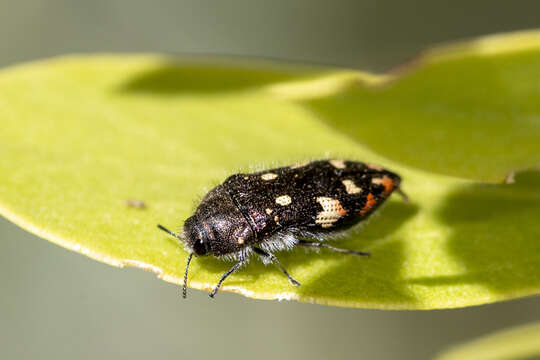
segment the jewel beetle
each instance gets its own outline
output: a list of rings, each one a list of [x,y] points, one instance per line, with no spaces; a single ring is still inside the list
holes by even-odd
[[[183,294],[185,299],[187,289],[188,269],[193,256],[212,256],[225,260],[232,260],[236,263],[223,275],[209,295],[213,298],[227,277],[247,263],[252,256],[257,256],[266,264],[275,263],[294,286],[300,285],[279,262],[274,252],[291,249],[297,246],[312,248],[323,248],[340,253],[361,256],[370,256],[367,252],[338,248],[324,242],[333,238],[370,216],[395,190],[407,200],[406,196],[400,189],[401,179],[399,175],[376,165],[351,160],[318,160],[252,173],[232,175],[205,195],[192,216],[185,221],[182,232],[177,234],[160,225],[160,229],[181,240],[189,253],[184,275]]]

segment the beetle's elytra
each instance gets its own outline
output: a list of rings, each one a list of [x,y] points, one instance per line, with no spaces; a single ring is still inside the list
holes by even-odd
[[[237,261],[235,265],[222,276],[210,295],[214,296],[225,279],[249,260],[251,255],[256,254],[266,263],[275,263],[294,285],[299,285],[278,261],[273,252],[281,250],[289,250],[296,246],[316,248],[322,247],[341,253],[369,257],[369,253],[332,247],[323,241],[365,219],[390,196],[393,191],[398,191],[406,198],[399,188],[401,179],[398,175],[378,166],[355,161],[341,160],[319,160],[247,174],[235,174],[206,194],[193,215],[185,221],[182,234],[175,234],[159,224],[159,228],[182,240],[190,254],[186,265],[183,292],[185,298],[188,269],[193,255],[199,256],[212,255],[219,258]]]

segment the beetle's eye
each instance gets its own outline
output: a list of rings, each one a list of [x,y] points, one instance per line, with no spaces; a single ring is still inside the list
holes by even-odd
[[[193,251],[198,255],[206,255],[208,252],[205,245],[203,240],[202,239],[198,239],[200,240],[195,241],[193,245]]]

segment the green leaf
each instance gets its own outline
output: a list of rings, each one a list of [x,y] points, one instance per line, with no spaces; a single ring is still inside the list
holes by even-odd
[[[540,165],[540,107],[538,81],[540,77],[540,35],[536,32],[503,37],[499,36],[483,38],[469,43],[432,51],[398,72],[360,86],[353,83],[347,88],[328,96],[307,100],[307,106],[331,127],[344,133],[378,153],[396,161],[431,172],[484,181],[501,182],[508,173]]]
[[[326,252],[306,254],[302,249],[277,254],[282,263],[303,285],[294,289],[279,270],[254,261],[226,281],[223,289],[262,299],[290,299],[342,306],[399,309],[423,309],[468,306],[539,293],[540,285],[540,221],[540,182],[534,170],[516,175],[516,184],[488,184],[447,176],[440,173],[495,179],[512,170],[537,165],[540,123],[532,80],[540,69],[540,34],[511,35],[483,48],[459,49],[444,55],[429,55],[416,70],[401,77],[370,75],[347,70],[290,66],[275,64],[171,59],[158,56],[72,56],[23,65],[0,71],[0,213],[33,233],[75,251],[115,266],[135,266],[155,272],[164,280],[181,284],[187,252],[155,227],[159,223],[177,229],[192,212],[199,197],[230,174],[317,158],[348,158],[380,164],[399,173],[404,179],[403,188],[413,201],[407,205],[395,196],[361,229],[340,242],[339,246],[372,252],[371,259],[352,258]],[[190,287],[209,290],[232,264],[209,257],[195,259],[190,270]],[[493,68],[527,68],[531,79],[517,75],[500,82],[498,91],[471,92],[492,76],[484,72],[486,61]],[[423,143],[437,130],[452,142],[438,141],[436,150]],[[146,209],[125,206],[128,198],[146,202]],[[492,98],[502,92],[505,100]],[[445,98],[445,107],[435,101]],[[484,113],[494,113],[492,121]],[[466,68],[467,77],[459,77]]]
[[[448,350],[437,357],[436,360],[501,360],[536,359],[540,357],[540,323],[537,322],[499,331],[463,344],[458,345]]]

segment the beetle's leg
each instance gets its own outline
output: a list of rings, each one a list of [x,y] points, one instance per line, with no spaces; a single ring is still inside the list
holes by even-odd
[[[238,262],[225,273],[223,274],[215,288],[212,291],[209,295],[209,296],[213,298],[218,291],[221,285],[227,277],[237,270],[243,265],[244,261],[244,259],[243,259]]]
[[[296,244],[298,245],[308,247],[319,248],[321,247],[326,248],[333,251],[345,254],[350,254],[360,256],[365,256],[369,257],[371,253],[351,250],[347,249],[337,248],[324,243],[314,241],[298,240],[300,241]]]
[[[272,263],[275,263],[280,269],[288,278],[291,283],[295,286],[300,286],[300,283],[294,279],[280,263],[275,255],[262,249],[255,247],[253,247],[254,252],[261,256],[266,257],[270,259]]]

